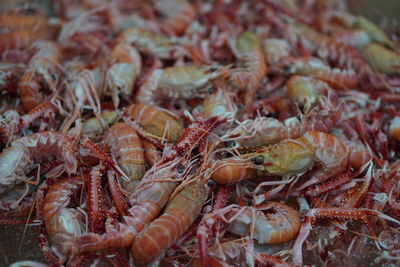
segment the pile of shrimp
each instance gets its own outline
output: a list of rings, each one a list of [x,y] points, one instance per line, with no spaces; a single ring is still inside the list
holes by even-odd
[[[339,0],[246,0],[193,0],[108,1],[104,0],[52,0],[50,16],[32,6],[22,7],[0,15],[0,224],[23,224],[38,229],[38,243],[47,262],[20,261],[12,266],[80,266],[88,264],[110,266],[232,266],[373,265],[392,266],[400,264],[400,34],[387,32],[363,16],[348,13],[346,1]]]

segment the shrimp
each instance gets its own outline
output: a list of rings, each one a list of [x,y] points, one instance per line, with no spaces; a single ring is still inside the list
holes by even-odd
[[[48,120],[52,119],[58,110],[58,109],[51,101],[47,101],[34,108],[26,114],[22,116],[16,113],[10,111],[5,114],[4,118],[5,124],[0,123],[0,137],[3,136],[7,143],[13,140],[17,134],[18,134],[30,127],[33,123],[39,119],[42,119],[41,123],[44,123],[44,120]]]
[[[228,213],[227,218],[231,217],[235,219],[229,225],[228,231],[234,234],[242,236],[251,236],[261,244],[275,244],[284,243],[289,241],[296,237],[300,227],[300,218],[297,211],[287,205],[276,202],[268,202],[260,206],[255,209],[251,207],[246,207],[242,210],[235,209]]]
[[[112,96],[115,108],[117,108],[119,104],[119,95],[121,94],[123,98],[127,99],[130,94],[132,93],[133,87],[141,70],[141,58],[139,54],[136,49],[127,44],[123,43],[120,43],[115,46],[111,52],[110,57],[110,61],[111,67],[107,71],[106,77],[107,89],[105,93]]]
[[[145,173],[145,167],[144,156],[143,152],[142,143],[134,129],[128,125],[124,123],[115,123],[108,131],[104,139],[110,148],[111,153],[113,157],[117,159],[117,163],[128,176],[132,180],[128,183],[122,180],[122,186],[125,190],[129,192],[133,192],[138,180],[142,178]]]
[[[281,60],[286,58],[289,57],[291,51],[291,47],[287,41],[283,39],[268,38],[263,42],[263,46],[266,59],[268,63],[269,64],[274,65],[278,64]]]
[[[351,152],[349,146],[330,134],[319,132],[308,132],[298,139],[290,139],[284,140],[276,145],[271,146],[260,149],[255,152],[253,160],[254,164],[259,166],[260,170],[264,171],[271,175],[286,176],[302,173],[310,169],[316,161],[323,165],[312,174],[312,178],[302,186],[302,188],[317,183],[322,182],[342,172],[346,169],[348,164],[352,167],[358,166],[362,166],[367,162],[360,162],[358,161],[370,160],[370,157],[362,158],[350,157]]]
[[[102,14],[108,6],[106,5],[100,5],[100,6],[84,12],[77,17],[69,21],[63,25],[57,39],[58,43],[62,44],[65,49],[70,50],[75,52],[77,51],[88,52],[92,54],[102,50],[102,49],[106,49],[104,41],[104,37],[100,32],[108,29],[108,25],[106,25]]]
[[[19,80],[23,73],[25,69],[25,64],[20,63],[16,64],[8,63],[0,63],[0,92],[5,91],[8,93],[15,93],[17,86]]]
[[[139,233],[143,230],[145,226],[156,218],[168,201],[170,196],[180,180],[187,176],[187,171],[182,163],[183,159],[179,157],[174,160],[161,165],[157,164],[147,171],[141,182],[136,188],[134,193],[129,200],[133,206],[128,210],[128,215],[124,217],[125,223],[119,223],[119,229],[107,229],[107,233],[102,235],[94,234],[88,234],[80,236],[77,240],[77,250],[88,251],[103,249],[109,247],[126,247],[131,245]]]
[[[199,242],[199,249],[201,266],[208,266],[210,258],[206,249],[207,245],[207,241],[210,237],[211,232],[215,225],[222,219],[224,224],[229,228],[227,230],[233,234],[247,237],[250,236],[250,240],[255,239],[261,244],[276,244],[288,242],[296,236],[300,227],[300,219],[297,211],[285,204],[273,202],[269,202],[264,205],[256,208],[246,206],[241,208],[236,205],[231,205],[221,209],[205,214],[197,230],[197,235]]]
[[[338,102],[336,93],[324,82],[309,77],[294,75],[289,79],[287,83],[288,91],[288,95],[291,100],[295,103],[297,108],[303,114],[308,115],[318,102],[324,102],[323,105],[328,107],[328,112],[334,112],[337,107],[337,102]]]
[[[390,135],[395,139],[398,140],[400,140],[400,117],[396,116],[398,117],[393,118],[391,121],[389,128]]]
[[[214,117],[204,122],[192,124],[185,132],[178,142],[172,148],[168,155],[151,167],[146,173],[130,198],[130,203],[133,205],[128,212],[129,216],[124,217],[126,224],[119,224],[119,229],[108,229],[107,233],[103,235],[90,234],[82,236],[77,240],[77,247],[83,251],[89,251],[106,248],[111,246],[118,247],[125,247],[131,245],[137,236],[144,228],[149,223],[155,219],[167,203],[170,196],[180,181],[184,179],[189,173],[192,164],[188,165],[189,161],[187,156],[193,148],[197,147],[210,133],[213,129],[225,121]]]
[[[67,90],[74,96],[68,95],[67,98],[67,104],[73,111],[72,115],[65,121],[61,128],[63,132],[66,132],[70,126],[80,114],[80,113],[84,108],[91,108],[98,119],[101,120],[100,91],[102,87],[103,77],[102,71],[98,68],[91,70],[92,69],[79,68],[82,66],[73,66],[78,69],[73,72],[74,76],[71,75],[70,80],[71,82],[66,84]],[[87,104],[91,105],[88,107]]]
[[[19,91],[22,104],[28,112],[40,104],[45,98],[41,91],[46,88],[50,89],[52,91],[56,90],[56,85],[59,79],[60,73],[58,67],[61,60],[61,51],[57,44],[49,41],[40,41],[34,43],[32,48],[37,52],[30,61],[27,69],[19,82]]]
[[[111,125],[117,120],[118,114],[116,111],[105,111],[103,112],[102,112],[99,119],[96,117],[89,118],[89,119],[83,122],[82,127],[82,132],[83,136],[88,138],[92,138],[96,136],[102,135],[110,125]]]
[[[395,44],[390,40],[386,33],[383,32],[379,27],[369,20],[363,16],[359,15],[361,16],[357,16],[355,23],[355,27],[364,31],[368,34],[371,39],[372,40],[379,43],[384,45],[392,49],[396,48],[395,47]]]
[[[151,261],[161,253],[170,247],[194,222],[199,215],[208,193],[208,188],[204,178],[197,177],[193,182],[186,186],[174,196],[166,207],[164,213],[145,228],[135,240],[131,249],[131,253],[136,260],[147,262]]]
[[[3,13],[5,14],[0,14],[0,29],[4,28],[12,30],[20,30],[24,29],[32,31],[43,31],[48,29],[49,25],[47,18],[44,17],[39,15],[28,15],[30,16],[23,15],[11,14]]]
[[[58,167],[70,174],[76,173],[78,163],[77,160],[77,150],[71,138],[67,135],[56,132],[49,131],[45,132],[35,133],[18,139],[12,142],[10,146],[4,150],[0,155],[0,174],[1,186],[0,191],[3,192],[18,182],[18,180],[26,180],[26,173],[32,169],[35,163],[47,158],[57,157],[56,158],[62,161],[62,165]]]
[[[74,195],[78,195],[84,183],[82,176],[73,176],[60,179],[52,185],[50,186],[43,203],[42,217],[48,234],[52,243],[62,255],[70,255],[74,248],[74,240],[84,232],[84,218],[82,213],[75,208],[70,208],[71,198]]]
[[[143,150],[144,148],[144,154],[146,161],[146,162],[149,166],[153,166],[156,162],[161,160],[161,152],[157,150],[156,146],[149,142],[145,140],[142,140]]]
[[[337,42],[342,43],[348,46],[353,47],[358,49],[363,47],[368,44],[372,42],[370,37],[365,31],[355,29],[357,30],[345,30],[339,31],[333,34],[332,36]]]
[[[159,87],[163,93],[170,97],[177,98],[191,98],[195,96],[202,90],[210,88],[210,81],[226,73],[225,67],[219,66],[193,65],[186,65],[188,66],[173,67],[165,68],[162,76],[159,82]]]
[[[238,182],[244,179],[248,179],[255,175],[256,169],[251,162],[250,158],[245,156],[239,156],[220,160],[218,160],[216,164],[210,177],[214,181],[219,184],[234,183]]]
[[[237,109],[236,105],[235,105],[231,96],[227,91],[222,88],[216,88],[212,87],[208,90],[208,94],[204,99],[202,116],[205,118],[209,118],[213,116],[225,116],[229,119],[234,119]]]
[[[183,56],[185,53],[184,49],[178,45],[179,39],[169,37],[165,35],[148,30],[143,28],[135,27],[131,27],[121,33],[119,37],[119,41],[125,43],[131,44],[135,46],[138,50],[144,53],[153,55],[161,59],[175,59]]]
[[[5,51],[6,52],[10,50],[16,50],[28,48],[31,44],[40,39],[46,39],[48,35],[44,32],[39,31],[23,30],[16,30],[14,31],[4,33],[0,33],[0,54],[1,56],[2,54],[4,58]]]
[[[244,151],[253,151],[256,149],[266,145],[272,145],[289,138],[298,138],[305,134],[308,131],[328,132],[340,118],[340,109],[336,108],[332,110],[328,110],[328,116],[321,115],[326,112],[318,112],[317,116],[313,118],[306,117],[300,122],[295,121],[283,124],[278,119],[264,117],[251,120],[247,120],[243,122],[235,128],[228,134],[222,137],[224,141],[225,146],[237,148]]]
[[[139,125],[143,127],[152,134],[160,138],[165,138],[165,142],[176,142],[184,132],[184,128],[175,118],[165,111],[161,109],[148,105],[140,104],[135,104],[126,108],[125,113],[133,120],[137,121]]]
[[[256,89],[260,86],[262,81],[265,77],[267,72],[267,65],[263,50],[262,44],[260,38],[254,33],[249,31],[245,31],[238,36],[235,43],[232,47],[233,52],[238,61],[239,68],[232,70],[230,77],[231,81],[235,87],[246,89],[245,103],[247,107],[251,107],[253,102]]]
[[[368,64],[364,60],[361,54],[357,50],[353,48],[338,42],[332,38],[328,36],[319,33],[311,28],[304,25],[298,24],[295,25],[293,22],[289,22],[289,33],[293,33],[300,39],[307,50],[311,52],[319,55],[322,59],[326,59],[333,63],[337,64],[346,68],[353,68],[358,71],[369,69]]]
[[[210,81],[227,74],[227,68],[220,66],[194,65],[188,65],[186,66],[170,67],[160,70],[155,71],[149,79],[154,79],[150,86],[142,86],[139,90],[137,98],[141,103],[152,103],[155,96],[160,92],[164,95],[171,98],[193,98],[199,95],[203,91],[205,91],[211,87]]]
[[[362,49],[362,53],[366,61],[374,68],[379,71],[389,75],[393,75],[400,74],[400,54],[396,52],[390,50],[380,45],[375,43],[371,43]]]
[[[105,168],[100,162],[100,164],[92,168],[89,175],[87,184],[88,192],[87,210],[88,216],[88,223],[90,232],[98,233],[104,230],[105,216],[103,206],[104,199],[101,188],[101,175],[105,172]]]
[[[165,0],[163,1],[155,1],[154,6],[156,10],[162,14],[166,18],[161,22],[161,26],[167,33],[171,33],[175,35],[182,35],[195,18],[196,13],[194,8],[190,2],[186,0]]]
[[[306,57],[302,58],[288,58],[284,59],[280,66],[282,66],[284,71],[289,74],[310,75],[327,83],[331,85],[332,87],[340,89],[346,89],[353,88],[357,87],[359,83],[359,79],[357,73],[351,68],[347,69],[331,68],[324,63],[320,59],[312,57]]]

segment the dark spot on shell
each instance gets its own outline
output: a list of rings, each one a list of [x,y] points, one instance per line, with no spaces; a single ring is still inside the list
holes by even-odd
[[[252,157],[252,162],[256,165],[260,165],[264,163],[264,157],[262,156],[257,156],[253,158]]]

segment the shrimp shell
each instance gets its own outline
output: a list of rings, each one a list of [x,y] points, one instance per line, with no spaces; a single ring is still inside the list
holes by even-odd
[[[145,167],[144,156],[143,152],[142,143],[134,129],[128,125],[124,123],[115,123],[108,131],[106,136],[104,140],[110,148],[111,153],[117,160],[118,164],[131,180],[132,181],[128,183],[124,181],[122,183],[122,187],[129,192],[133,192],[134,182],[142,178],[145,173]]]
[[[278,244],[287,242],[296,237],[300,227],[300,218],[297,211],[290,207],[284,204],[276,202],[267,202],[267,203],[259,207],[255,210],[251,207],[247,207],[236,216],[235,220],[230,225],[228,231],[241,236],[247,236],[251,234],[254,229],[254,235],[253,238],[261,244]],[[231,211],[231,216],[235,215],[238,211]],[[253,230],[252,228],[253,220],[255,220]]]
[[[131,249],[132,254],[136,260],[148,262],[170,247],[193,223],[199,215],[207,195],[208,191],[202,179],[198,179],[198,181],[188,185],[173,198],[167,206],[163,214],[149,225],[145,229],[136,239]]]
[[[16,183],[16,179],[21,178],[25,178],[25,174],[32,169],[34,163],[40,161],[45,158],[55,157],[59,160],[63,160],[63,168],[70,174],[75,173],[78,165],[76,148],[70,137],[64,134],[56,132],[49,131],[45,132],[35,133],[18,139],[11,143],[11,146],[3,150],[3,151],[0,155],[0,178],[2,187]],[[4,191],[3,187],[0,191]]]

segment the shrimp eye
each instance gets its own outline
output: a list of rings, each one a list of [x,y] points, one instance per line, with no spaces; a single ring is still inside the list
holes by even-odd
[[[208,69],[212,72],[214,72],[218,70],[219,69],[215,67],[211,67]]]
[[[229,140],[231,141],[225,141],[224,144],[226,148],[232,148],[236,146],[236,145],[235,141]]]
[[[213,87],[212,87],[208,89],[208,92],[210,95],[214,93],[215,92],[215,88]]]
[[[177,171],[180,175],[181,174],[185,171],[185,167],[181,164],[180,163],[177,167]]]
[[[262,156],[258,156],[253,158],[252,159],[253,163],[256,165],[262,165],[260,164],[264,163],[264,157]]]
[[[292,71],[292,66],[288,65],[286,65],[283,67],[283,71],[287,73],[293,72]]]
[[[211,179],[210,178],[207,182],[207,185],[210,187],[214,185],[215,183],[215,181]]]

